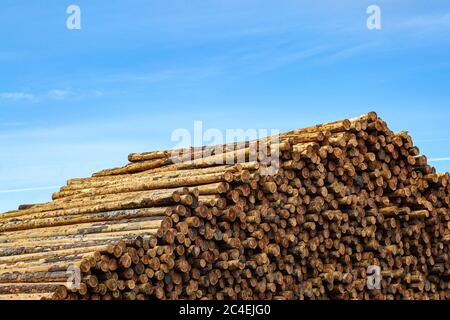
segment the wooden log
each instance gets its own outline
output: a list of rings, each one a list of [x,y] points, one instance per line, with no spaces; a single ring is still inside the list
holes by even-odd
[[[88,223],[122,220],[126,218],[128,219],[148,217],[153,217],[162,220],[167,216],[169,216],[172,212],[171,208],[163,207],[162,208],[157,207],[153,208],[148,208],[125,210],[119,210],[107,212],[93,213],[78,215],[73,215],[45,218],[45,215],[41,215],[39,218],[31,220],[26,215],[26,219],[14,218],[7,219],[0,222],[0,232],[32,229],[39,228],[50,227]]]
[[[54,294],[52,293],[54,292],[45,292],[43,293],[35,293],[7,294],[0,294],[0,300],[17,300],[22,301],[41,300],[47,300],[52,298]]]
[[[79,235],[108,233],[119,231],[124,231],[156,229],[160,228],[162,219],[150,217],[143,217],[145,218],[128,219],[117,221],[110,221],[107,223],[102,222],[92,223],[85,223],[69,226],[62,226],[50,227],[43,229],[36,229],[7,232],[0,235],[0,241],[8,241],[16,239],[31,238],[41,238],[45,236],[51,237],[60,236]]]
[[[145,181],[143,178],[136,181],[132,181],[124,183],[116,183],[109,187],[81,189],[57,192],[53,194],[53,199],[58,199],[65,198],[76,199],[101,195],[135,192],[142,191],[164,189],[192,186],[198,186],[221,182],[229,182],[233,181],[233,174],[228,171],[221,172],[195,176],[179,177],[166,179]]]

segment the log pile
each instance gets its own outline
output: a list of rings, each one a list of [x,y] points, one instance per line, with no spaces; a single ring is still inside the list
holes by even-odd
[[[449,243],[450,239],[450,177],[436,172],[405,132],[394,133],[374,112],[359,117],[297,130],[255,141],[219,146],[130,154],[128,166],[96,172],[92,177],[69,180],[49,203],[21,206],[18,210],[0,214],[0,299],[86,299],[101,300],[124,299],[134,300],[157,299],[383,299],[450,299]],[[381,271],[381,287],[368,289],[368,266],[379,266]],[[79,282],[73,286],[67,283],[68,268],[79,268]]]

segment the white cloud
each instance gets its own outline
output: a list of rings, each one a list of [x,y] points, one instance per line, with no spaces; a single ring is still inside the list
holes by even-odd
[[[80,99],[88,97],[99,97],[105,95],[105,92],[99,90],[95,90],[84,93],[80,92],[62,89],[56,88],[48,90],[34,93],[17,91],[18,92],[0,92],[0,100],[19,101],[29,101],[40,102],[50,100]]]
[[[20,92],[0,92],[0,99],[9,100],[33,100],[35,99],[35,95],[31,94],[32,93]]]
[[[106,93],[100,90],[94,90],[93,93],[93,95],[97,97],[102,96],[106,95],[104,94]]]
[[[443,158],[432,158],[427,161],[431,162],[439,162],[450,161],[450,157],[445,157]]]
[[[322,61],[328,63],[336,62],[340,60],[343,60],[348,59],[352,57],[360,55],[379,46],[381,44],[378,42],[370,42],[366,43],[358,44],[357,45],[336,50],[335,52],[331,53],[323,58]]]
[[[47,186],[45,187],[26,188],[16,189],[4,190],[0,190],[0,194],[10,193],[27,192],[33,191],[52,190],[56,190],[60,188],[59,186]]]
[[[132,73],[118,73],[107,75],[102,77],[97,81],[110,82],[117,82],[158,83],[169,81],[177,81],[182,82],[200,80],[219,74],[222,68],[218,66],[211,66],[207,65],[207,66],[187,68],[172,68],[146,72]],[[101,96],[105,94],[103,91],[94,91],[93,96]]]
[[[243,50],[231,52],[230,54],[220,56],[216,63],[221,65],[230,69],[239,70],[240,74],[245,70],[258,73],[271,71],[287,65],[304,62],[318,57],[326,52],[329,48],[326,46],[320,46],[303,48],[291,43],[286,43],[280,40],[277,44],[269,47],[265,46],[261,46],[257,49]]]
[[[442,142],[446,142],[450,141],[450,138],[443,138],[441,139],[415,139],[415,142],[418,143],[433,143]]]
[[[2,122],[4,123],[0,123],[0,127],[21,127],[27,124],[24,122]]]
[[[406,19],[398,23],[397,26],[401,28],[412,29],[425,29],[429,30],[434,29],[447,29],[450,25],[450,13],[444,13],[442,14],[426,15],[418,16],[408,19]]]
[[[46,92],[39,93],[19,92],[20,91],[14,92],[0,92],[0,99],[5,100],[11,100],[18,101],[22,100],[35,101],[39,101],[47,99],[64,99],[71,95],[71,92],[65,90],[57,89],[53,89]]]
[[[66,90],[56,89],[52,89],[47,92],[46,96],[52,99],[63,99],[71,95],[71,92]]]

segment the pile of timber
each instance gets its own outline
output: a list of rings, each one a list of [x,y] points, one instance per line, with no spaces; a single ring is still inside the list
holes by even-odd
[[[0,299],[88,299],[101,300],[124,299],[136,300],[159,299],[450,299],[449,243],[450,239],[450,175],[436,173],[406,132],[395,133],[372,111],[358,118],[309,127],[255,141],[219,146],[130,154],[128,166],[96,172],[92,177],[69,180],[49,203],[21,206],[18,210],[0,214]],[[381,271],[380,289],[367,288],[367,271],[369,266],[379,266]],[[78,281],[72,285],[73,274],[67,271],[79,269]],[[266,152],[253,152],[254,144]]]

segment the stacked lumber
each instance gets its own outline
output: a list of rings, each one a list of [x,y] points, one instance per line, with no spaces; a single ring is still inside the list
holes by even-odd
[[[450,239],[450,176],[436,172],[405,132],[394,133],[374,112],[359,117],[297,130],[255,141],[227,145],[131,154],[127,166],[97,172],[88,178],[72,179],[48,203],[22,206],[18,210],[0,214],[0,299],[86,299],[101,300],[124,299],[134,300],[157,299],[375,299],[450,299],[449,243]],[[367,288],[368,266],[379,266],[381,270],[380,288]],[[76,287],[67,283],[67,270],[72,267],[80,268],[80,280]]]

